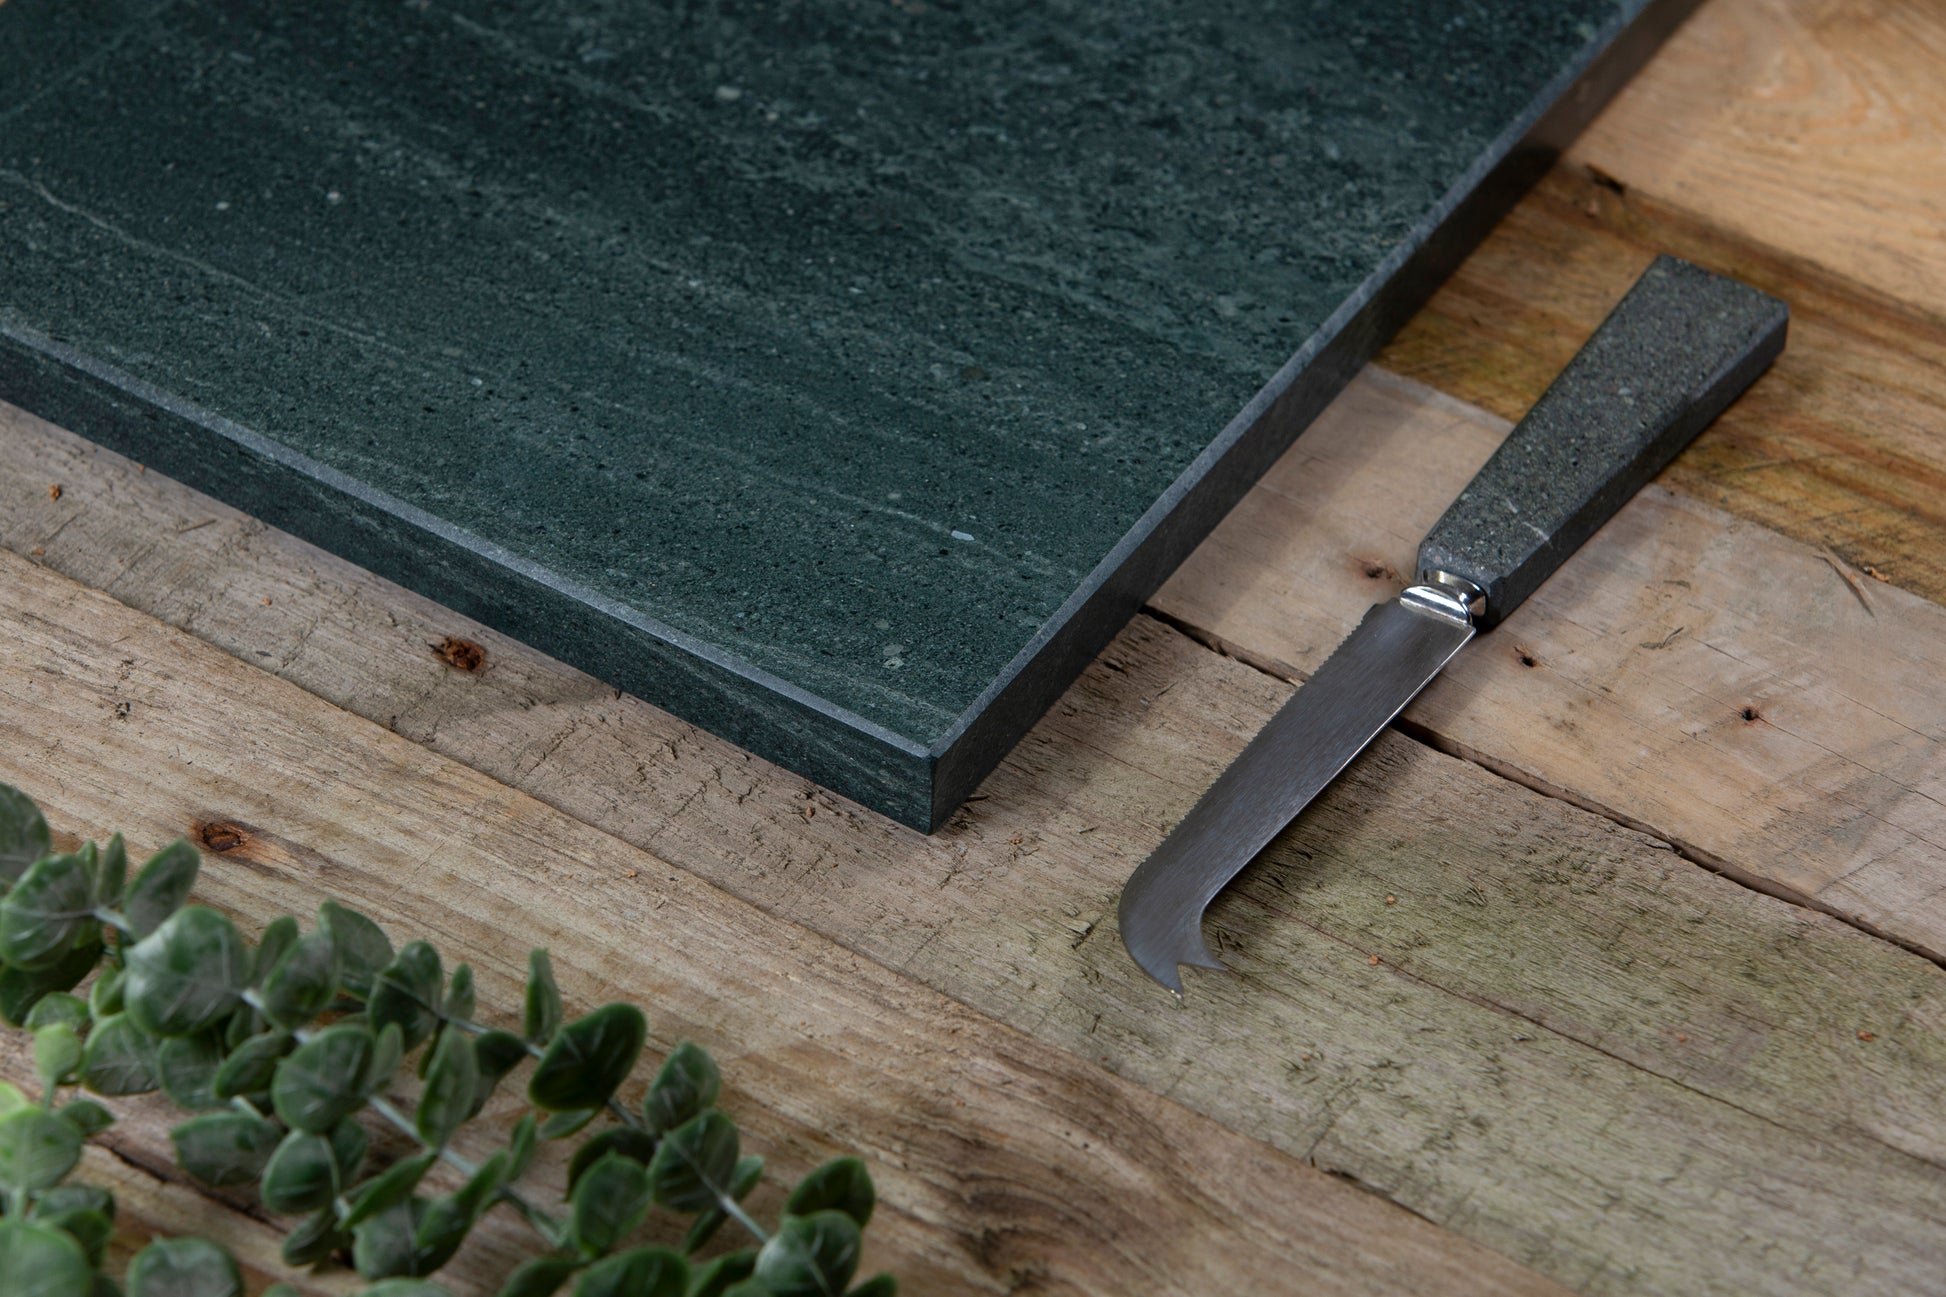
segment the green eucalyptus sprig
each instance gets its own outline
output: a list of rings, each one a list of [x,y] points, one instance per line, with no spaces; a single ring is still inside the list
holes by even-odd
[[[397,948],[372,920],[327,899],[308,933],[289,915],[271,922],[253,947],[222,912],[187,903],[201,863],[198,851],[180,839],[159,851],[131,877],[123,838],[58,854],[41,811],[20,790],[0,784],[0,1016],[32,1031],[39,1099],[0,1081],[0,1269],[9,1293],[37,1297],[113,1297],[123,1291],[102,1269],[116,1208],[107,1190],[68,1182],[85,1142],[115,1120],[95,1098],[160,1090],[192,1115],[171,1131],[178,1163],[211,1187],[253,1186],[270,1212],[297,1218],[282,1249],[289,1265],[323,1265],[348,1256],[374,1297],[445,1297],[433,1281],[487,1211],[504,1204],[537,1234],[542,1249],[507,1276],[498,1297],[603,1297],[843,1297],[854,1275],[876,1192],[863,1163],[848,1157],[824,1164],[793,1188],[777,1228],[767,1231],[742,1205],[763,1174],[763,1158],[743,1155],[736,1123],[716,1106],[722,1077],[706,1050],[685,1041],[668,1054],[638,1106],[618,1098],[642,1054],[648,1023],[639,1008],[618,1002],[569,1020],[545,950],[532,952],[519,1032],[478,1023],[473,973],[463,962],[445,974],[438,951],[422,940]],[[235,1259],[206,1239],[153,1242],[134,1257],[124,1280],[128,1297],[242,1297]],[[527,1105],[499,1148],[477,1161],[452,1146],[508,1076],[528,1064]],[[552,1209],[521,1183],[542,1141],[578,1138],[561,1207]],[[680,1248],[630,1243],[656,1207],[691,1218]],[[382,1167],[368,1166],[369,1122],[390,1125],[416,1149]],[[731,1221],[749,1235],[749,1244],[700,1262],[693,1255]],[[849,1297],[895,1297],[896,1281],[884,1274],[849,1290]],[[426,1185],[441,1162],[460,1186],[437,1194]]]

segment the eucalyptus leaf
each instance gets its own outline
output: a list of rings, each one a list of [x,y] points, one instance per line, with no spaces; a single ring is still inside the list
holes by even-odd
[[[112,1096],[144,1093],[159,1088],[161,1077],[156,1041],[140,1029],[126,1013],[109,1016],[96,1023],[84,1046],[80,1075],[80,1082],[95,1093]]]
[[[79,1244],[90,1265],[98,1268],[103,1262],[108,1244],[113,1237],[114,1227],[112,1219],[101,1211],[81,1206],[53,1211],[37,1211],[34,1218],[39,1223],[63,1231]]]
[[[424,1200],[408,1198],[364,1219],[353,1228],[353,1265],[362,1277],[373,1280],[394,1277],[415,1277],[420,1273],[419,1256],[415,1238],[418,1225],[424,1210]]]
[[[384,1280],[367,1288],[360,1297],[451,1297],[449,1290],[436,1282],[415,1278],[394,1278]]]
[[[124,994],[129,1015],[144,1031],[157,1036],[189,1035],[213,1025],[236,1006],[247,978],[248,956],[241,938],[228,917],[205,907],[193,906],[178,910],[128,952]]]
[[[124,974],[120,968],[104,968],[89,989],[88,1004],[90,1015],[96,1021],[121,1012],[124,1007],[122,993]]]
[[[547,1141],[565,1139],[582,1131],[602,1110],[598,1108],[588,1108],[578,1110],[553,1113],[541,1125],[539,1131],[540,1138]]]
[[[507,1151],[503,1150],[494,1154],[478,1167],[457,1192],[448,1196],[448,1200],[475,1220],[491,1206],[499,1193],[509,1182],[508,1170],[509,1158]]]
[[[616,1124],[583,1142],[570,1160],[567,1175],[567,1184],[570,1195],[583,1174],[598,1161],[612,1153],[627,1157],[646,1166],[653,1157],[657,1142],[654,1137],[636,1127]]]
[[[701,1212],[692,1223],[683,1240],[682,1251],[691,1255],[709,1241],[728,1219],[728,1212],[719,1204]],[[761,1156],[749,1155],[739,1159],[732,1174],[731,1196],[739,1202],[746,1198],[761,1179],[765,1163]]]
[[[552,1297],[574,1272],[578,1263],[564,1258],[544,1256],[529,1259],[514,1269],[497,1292],[496,1297]]]
[[[298,941],[277,963],[263,984],[259,1008],[269,1022],[287,1030],[294,1030],[307,1024],[330,1005],[338,990],[338,950],[329,934],[314,932]]]
[[[266,926],[253,955],[250,983],[253,987],[262,985],[273,969],[300,940],[301,931],[296,919],[288,914],[277,918]]]
[[[87,1001],[66,992],[56,992],[43,997],[27,1015],[22,1025],[31,1030],[58,1023],[64,1024],[79,1032],[83,1032],[91,1021],[91,1012]]]
[[[753,1277],[778,1297],[842,1297],[858,1265],[861,1237],[857,1223],[842,1211],[824,1210],[805,1216],[786,1216],[770,1239],[760,1249]]]
[[[744,1248],[720,1255],[701,1267],[692,1271],[692,1276],[686,1297],[721,1297],[733,1285],[753,1275],[757,1253],[754,1248]]]
[[[427,1039],[439,1023],[436,1008],[440,1001],[441,970],[438,953],[425,941],[415,941],[402,948],[396,958],[375,976],[367,1003],[367,1016],[375,1031],[393,1023],[401,1028],[405,1050],[409,1052]]]
[[[176,1126],[170,1133],[178,1163],[189,1173],[215,1188],[256,1181],[283,1137],[275,1123],[249,1113],[222,1111],[202,1114]]]
[[[529,1099],[538,1107],[553,1113],[598,1107],[606,1103],[630,1072],[646,1038],[647,1021],[639,1008],[625,1003],[608,1004],[559,1028],[546,1048],[529,1083]]]
[[[786,1214],[808,1216],[820,1210],[839,1210],[848,1215],[862,1228],[868,1224],[876,1203],[875,1187],[863,1162],[855,1157],[844,1157],[825,1163],[807,1175],[792,1192],[785,1205]]]
[[[20,789],[0,783],[0,882],[11,883],[18,879],[31,865],[52,851],[51,835],[45,820],[37,806]]]
[[[396,1162],[385,1171],[362,1184],[351,1196],[341,1223],[347,1228],[353,1227],[408,1200],[437,1159],[437,1153],[428,1152]]]
[[[846,1297],[897,1297],[898,1287],[896,1278],[891,1273],[881,1273],[853,1288]]]
[[[354,1183],[363,1164],[369,1147],[369,1134],[355,1117],[346,1117],[336,1124],[328,1137],[341,1185]]]
[[[0,1116],[18,1109],[33,1106],[31,1102],[19,1088],[10,1082],[0,1080]]]
[[[44,968],[59,962],[89,935],[99,931],[99,921],[92,916],[94,872],[83,853],[46,855],[26,869],[0,903],[0,962],[26,969]]]
[[[455,967],[449,982],[443,1008],[443,1015],[449,1019],[469,1020],[473,1018],[477,1005],[477,996],[474,973],[469,964],[461,963]]]
[[[291,1229],[279,1252],[286,1264],[296,1266],[320,1264],[351,1245],[351,1236],[339,1227],[335,1211],[328,1207],[311,1214]]]
[[[545,949],[530,950],[529,971],[524,1004],[523,1029],[526,1040],[543,1045],[551,1039],[565,1017],[563,1002],[553,972],[549,955]]]
[[[472,1207],[453,1194],[431,1199],[417,1215],[413,1235],[414,1269],[420,1273],[433,1273],[450,1261],[464,1242],[479,1217]]]
[[[282,1139],[263,1170],[259,1192],[265,1207],[280,1214],[296,1214],[317,1210],[334,1202],[339,1186],[338,1168],[331,1144],[324,1136],[303,1131],[291,1131]]]
[[[508,1149],[509,1157],[508,1177],[510,1181],[519,1179],[530,1166],[537,1147],[537,1124],[534,1114],[530,1112],[523,1115],[517,1122],[510,1136]]]
[[[683,1124],[714,1104],[720,1092],[721,1076],[716,1064],[704,1049],[690,1041],[682,1041],[668,1054],[643,1102],[644,1117],[652,1133],[659,1134]]]
[[[461,1030],[450,1028],[442,1032],[435,1048],[414,1119],[415,1128],[426,1145],[442,1148],[470,1115],[478,1087],[479,1071],[472,1040]]]
[[[368,1078],[375,1044],[369,1030],[357,1024],[338,1024],[318,1032],[277,1064],[271,1089],[273,1105],[280,1119],[294,1129],[326,1134],[339,1120],[361,1109],[369,1097]]]
[[[370,1071],[370,1087],[375,1090],[390,1081],[403,1057],[404,1045],[402,1030],[396,1023],[389,1023],[378,1031]]]
[[[240,1048],[246,1041],[265,1032],[269,1025],[257,1011],[246,1001],[235,1009],[221,1024],[221,1033],[224,1049],[229,1050]]]
[[[82,1246],[66,1232],[41,1222],[12,1218],[0,1220],[0,1275],[6,1276],[8,1297],[90,1297],[91,1271]]]
[[[608,1253],[639,1226],[646,1217],[651,1201],[647,1169],[639,1162],[612,1152],[587,1170],[576,1185],[571,1197],[570,1242],[586,1256],[595,1257]]]
[[[738,1159],[739,1137],[734,1123],[718,1110],[710,1109],[664,1135],[651,1162],[649,1172],[656,1203],[675,1210],[690,1212],[704,1210],[719,1203],[729,1193]]]
[[[81,1061],[83,1046],[81,1039],[73,1027],[63,1022],[52,1022],[34,1032],[34,1053],[36,1072],[44,1087],[52,1088],[62,1084]]]
[[[111,1127],[115,1119],[112,1113],[102,1104],[84,1097],[71,1100],[55,1110],[57,1115],[74,1127],[84,1140]]]
[[[318,929],[330,935],[338,949],[340,978],[346,990],[361,998],[369,997],[375,975],[394,960],[393,946],[381,929],[371,919],[328,898],[320,906],[318,913]]]
[[[128,1297],[243,1297],[244,1287],[238,1268],[227,1252],[208,1241],[196,1237],[154,1241],[138,1253],[130,1265],[127,1278]]]
[[[585,1270],[573,1290],[574,1297],[685,1297],[688,1284],[688,1265],[680,1255],[664,1247],[639,1247],[608,1258]]]
[[[21,1191],[41,1190],[55,1185],[73,1169],[81,1154],[82,1136],[74,1126],[53,1113],[38,1107],[14,1109],[0,1118],[0,1188]]]
[[[0,972],[0,1018],[12,1026],[21,1026],[40,1001],[49,994],[71,991],[94,969],[104,949],[97,934],[91,933],[54,966],[37,969],[9,967]]]
[[[500,1081],[527,1057],[527,1044],[520,1036],[498,1029],[486,1031],[474,1039],[474,1050],[480,1075],[470,1115],[475,1115],[485,1106]]]
[[[127,848],[123,835],[119,832],[114,834],[100,852],[93,874],[92,898],[95,908],[112,909],[118,906],[126,881],[128,862]]]
[[[34,1196],[34,1208],[36,1215],[44,1212],[51,1213],[74,1209],[94,1210],[108,1216],[112,1221],[117,1213],[113,1194],[97,1186],[70,1182],[57,1185]]]
[[[200,854],[188,841],[178,838],[151,857],[127,888],[122,902],[122,915],[132,937],[138,941],[152,934],[183,905],[193,886],[200,868]]]
[[[232,1050],[217,1068],[212,1079],[212,1091],[217,1098],[225,1101],[238,1096],[261,1095],[271,1088],[277,1064],[294,1046],[295,1038],[286,1032],[270,1031],[250,1037]]]
[[[215,1086],[219,1071],[226,1060],[221,1042],[214,1031],[204,1031],[191,1036],[172,1037],[161,1041],[156,1052],[162,1089],[178,1106],[193,1112],[223,1107],[227,1100],[217,1094]]]

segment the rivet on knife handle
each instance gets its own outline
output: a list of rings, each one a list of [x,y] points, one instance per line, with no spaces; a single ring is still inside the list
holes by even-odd
[[[1501,621],[1767,367],[1783,348],[1788,312],[1783,302],[1679,260],[1662,256],[1654,262],[1429,533],[1419,551],[1419,584],[1373,609],[1261,731],[1131,877],[1122,894],[1118,917],[1123,941],[1138,963],[1161,984],[1180,993],[1179,964],[1222,969],[1200,935],[1203,912],[1219,891],[1349,763],[1475,634]]]

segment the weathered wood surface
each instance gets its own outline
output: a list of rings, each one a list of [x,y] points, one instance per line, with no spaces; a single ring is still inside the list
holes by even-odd
[[[1937,1030],[1946,984],[1938,967],[1818,914],[1757,895],[1683,861],[1660,844],[1403,739],[1388,737],[1211,916],[1242,977],[1197,979],[1177,1011],[1125,959],[1107,916],[1124,875],[1289,690],[1153,621],[1139,621],[1067,696],[948,831],[930,840],[841,804],[650,708],[103,453],[42,428],[73,455],[64,502],[91,512],[40,548],[229,651],[505,781],[1049,1042],[1365,1186],[1587,1292],[1901,1291],[1931,1263],[1946,1202],[1946,1107]],[[456,671],[430,648],[455,633],[485,646],[483,669]],[[223,696],[203,709],[245,734],[257,724],[247,697]],[[292,831],[278,836],[336,852],[331,816],[312,811],[320,844]],[[434,905],[413,895],[395,903],[425,923]],[[276,815],[269,804],[234,813],[204,797],[204,814]],[[112,735],[113,691],[92,712]],[[573,898],[556,894],[538,909],[551,918]]]
[[[805,929],[767,916],[690,874],[61,577],[0,555],[0,779],[25,787],[63,828],[97,838],[116,826],[149,848],[215,819],[236,827],[243,841],[207,866],[199,893],[257,928],[278,912],[309,913],[327,893],[368,912],[399,938],[422,933],[478,971],[482,1005],[516,1007],[529,944],[549,946],[566,995],[578,1005],[628,997],[650,1010],[652,1043],[665,1050],[683,1036],[701,1041],[724,1062],[728,1106],[785,1183],[842,1147],[867,1157],[882,1187],[866,1264],[896,1268],[914,1292],[1274,1292],[1295,1272],[1315,1291],[1398,1292],[1423,1283],[1457,1291],[1554,1291],[1538,1277],[1066,1052],[999,1025]],[[482,1249],[497,1271],[515,1253],[504,1240]],[[164,1147],[161,1124],[140,1127],[145,1148]]]
[[[1774,248],[1893,299],[1946,308],[1946,261],[1938,253],[1946,228],[1946,76],[1946,11],[1934,0],[1711,0],[1673,37],[1573,148],[1574,160],[1596,165],[1629,188],[1647,191],[1752,245]]]
[[[261,828],[224,895],[246,914],[316,901],[315,857],[389,864],[389,846],[348,845],[333,825],[390,821],[465,764],[685,869],[848,946],[872,987],[888,966],[1034,1036],[1000,1060],[956,1044],[963,1067],[996,1078],[1050,1045],[1174,1100],[1144,1135],[1165,1141],[1198,1110],[1588,1292],[1910,1292],[1936,1289],[1946,1147],[1940,969],[1859,929],[1942,954],[1941,619],[1946,583],[1946,299],[1941,278],[1944,9],[1925,0],[1712,0],[1387,352],[1383,362],[1492,413],[1377,377],[1321,426],[1253,495],[1158,602],[1177,630],[1140,619],[1077,685],[946,832],[928,841],[842,804],[626,697],[31,420],[0,408],[0,543],[424,745],[423,765],[380,744],[410,775],[372,807],[293,806],[238,774],[239,744],[308,745],[346,721],[265,681],[243,690],[222,657],[78,592],[108,638],[26,674],[71,701],[60,713],[8,716],[37,746],[0,759],[69,771],[61,799],[97,831],[149,817],[156,840],[225,800],[260,808]],[[1775,369],[1509,625],[1483,641],[1408,715],[1407,732],[1463,761],[1389,735],[1211,913],[1238,978],[1196,977],[1180,1011],[1135,977],[1112,930],[1119,882],[1284,695],[1355,617],[1403,571],[1421,528],[1566,359],[1654,252],[1667,250],[1737,274],[1793,302],[1792,346]],[[952,1206],[922,1165],[887,1192],[920,1213],[885,1234],[917,1288],[949,1252],[963,1287],[1051,1239],[1039,1200],[956,1179]],[[522,899],[556,923],[588,923],[587,964],[618,937],[611,898],[493,865],[485,907]],[[740,1100],[766,1138],[809,1138],[830,1098],[787,1099],[772,1035],[759,1033]],[[140,1223],[182,1230],[185,1198],[155,1189],[168,1164],[158,1125],[141,1118],[124,1131],[122,1190]],[[113,743],[158,703],[201,726],[190,766]],[[909,1136],[877,1110],[847,1110],[833,1135],[875,1156]],[[404,872],[389,911],[422,930],[450,913],[416,891],[430,874]],[[997,1132],[1024,1118],[984,1093],[940,1130]],[[504,964],[530,941],[576,942],[528,914],[509,917]],[[1348,1231],[1318,1241],[1352,1281],[1371,1241]],[[484,669],[458,670],[433,651],[450,634],[485,645]],[[1110,1223],[1066,1250],[1130,1246],[1154,1227]],[[693,1011],[726,1040],[757,994],[735,984],[733,1013]],[[1826,546],[1866,578],[1870,613],[1820,551]],[[449,813],[438,835],[460,851],[481,821]],[[496,789],[485,800],[529,829],[539,813]],[[1788,905],[1688,864],[1662,842],[1737,879],[1805,904]],[[246,1251],[266,1256],[267,1226],[241,1221]],[[343,770],[313,751],[298,784]],[[884,1028],[843,1055],[866,1068]],[[1440,1291],[1436,1271],[1401,1286]]]
[[[1894,586],[1843,573],[1822,553],[1680,494],[1651,486],[1505,623],[1462,655],[1405,714],[1416,735],[1492,769],[1650,831],[1750,885],[1813,904],[1938,956],[1946,955],[1946,689],[1946,609]],[[1375,599],[1392,595],[1411,574],[1418,541],[1506,432],[1506,422],[1398,379],[1362,378],[1268,475],[1155,598],[1156,609],[1228,651],[1292,680],[1312,672]]]

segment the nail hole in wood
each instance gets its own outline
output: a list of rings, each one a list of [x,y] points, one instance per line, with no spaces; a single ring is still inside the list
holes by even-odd
[[[434,655],[454,669],[468,673],[476,672],[483,667],[486,655],[482,646],[473,641],[449,635],[436,644],[430,646]]]
[[[210,821],[200,826],[197,833],[198,838],[206,849],[219,854],[230,852],[246,844],[249,838],[242,828],[232,823],[223,821]]]

